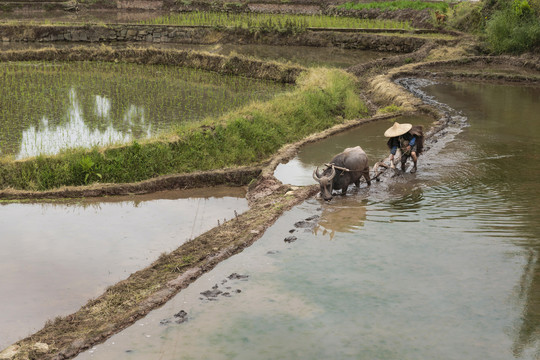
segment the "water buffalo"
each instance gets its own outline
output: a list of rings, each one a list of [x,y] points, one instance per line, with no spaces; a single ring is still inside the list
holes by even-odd
[[[368,158],[366,154],[360,146],[351,148],[347,148],[341,153],[335,156],[330,163],[334,166],[328,166],[320,175],[318,167],[313,171],[313,177],[320,185],[320,190],[322,198],[328,201],[332,199],[332,194],[333,190],[341,190],[341,194],[345,195],[349,185],[353,183],[359,188],[360,179],[363,175],[369,187],[372,184],[369,176],[369,171]],[[343,168],[347,169],[350,171],[343,170]]]

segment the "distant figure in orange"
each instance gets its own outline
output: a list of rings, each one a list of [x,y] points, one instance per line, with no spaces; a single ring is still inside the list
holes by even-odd
[[[435,11],[436,19],[438,24],[441,25],[446,21],[446,15],[441,13],[437,10]]]

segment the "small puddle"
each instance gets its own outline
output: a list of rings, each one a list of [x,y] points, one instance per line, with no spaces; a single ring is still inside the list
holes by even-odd
[[[241,213],[248,209],[244,188],[216,188],[161,192],[148,195],[49,203],[0,203],[0,227],[1,231],[0,276],[0,349],[42,327],[47,320],[76,311],[90,299],[102,294],[106,287],[112,285],[153,262],[160,254],[174,250],[185,242],[216,226],[218,221],[234,218],[234,212]]]

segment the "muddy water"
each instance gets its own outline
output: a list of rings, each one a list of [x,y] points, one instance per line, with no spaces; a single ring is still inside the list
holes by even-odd
[[[448,83],[429,86],[425,89],[438,100],[462,111],[463,122],[457,122],[422,156],[418,174],[390,178],[367,189],[351,190],[347,197],[338,197],[326,204],[314,197],[285,214],[250,248],[222,263],[162,307],[106,342],[80,355],[78,359],[301,359],[536,359],[539,352],[540,328],[540,267],[538,258],[540,231],[538,224],[540,192],[538,155],[532,151],[540,146],[540,128],[533,121],[540,112],[539,89],[497,85]],[[201,293],[215,286],[230,296],[207,297]],[[374,147],[364,146],[369,153],[386,152],[380,144]],[[183,317],[174,317],[181,310],[187,311],[187,322],[175,323]],[[233,273],[250,276],[244,279],[227,279]],[[291,243],[283,240],[290,236],[298,238]]]
[[[0,290],[0,349],[42,327],[47,320],[74,312],[88,300],[102,294],[105,288],[127,277],[132,273],[148,265],[164,252],[170,252],[186,241],[217,225],[217,221],[233,217],[236,210],[239,214],[248,208],[243,188],[225,188],[217,187],[210,190],[170,191],[149,195],[114,198],[99,201],[95,200],[74,203],[0,204]]]
[[[365,150],[369,160],[370,168],[376,162],[384,158],[388,155],[384,140],[381,135],[388,127],[392,126],[393,121],[397,121],[400,123],[413,123],[416,125],[422,125],[427,130],[433,121],[430,117],[419,115],[415,116],[403,116],[396,118],[369,123],[365,125],[336,135],[322,141],[304,146],[298,153],[298,155],[286,164],[279,164],[274,173],[275,177],[284,183],[295,185],[309,185],[314,183],[312,175],[314,169],[317,165],[322,169],[323,165],[331,160],[332,156],[341,152],[348,147],[360,146]]]

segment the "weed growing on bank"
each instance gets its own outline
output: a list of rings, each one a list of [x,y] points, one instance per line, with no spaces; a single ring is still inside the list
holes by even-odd
[[[206,119],[201,123],[181,125],[172,132],[159,140],[144,142],[134,142],[130,145],[104,149],[82,150],[71,150],[52,157],[41,156],[23,161],[3,161],[0,165],[0,188],[12,188],[30,190],[44,190],[69,185],[83,185],[91,182],[118,183],[133,182],[171,173],[187,173],[199,170],[210,170],[258,163],[268,158],[282,146],[299,140],[313,133],[319,132],[343,121],[347,118],[357,118],[367,114],[367,109],[356,93],[356,80],[351,75],[340,70],[319,68],[308,71],[298,79],[296,90],[281,94],[264,103],[254,103],[216,119]]]

